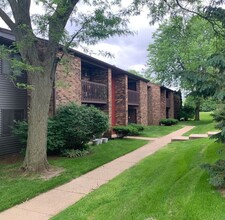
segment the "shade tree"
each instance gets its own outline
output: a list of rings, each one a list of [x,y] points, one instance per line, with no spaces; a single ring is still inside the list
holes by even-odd
[[[26,153],[23,165],[23,169],[28,172],[40,172],[48,170],[49,166],[47,160],[46,150],[47,138],[47,123],[50,99],[55,78],[56,67],[65,52],[70,46],[77,47],[83,43],[88,45],[93,44],[110,36],[131,34],[127,27],[128,17],[123,11],[120,0],[111,0],[107,1],[99,0],[86,0],[82,1],[78,0],[35,0],[31,2],[31,0],[2,0],[0,3],[0,18],[8,25],[15,37],[14,49],[22,56],[21,65],[27,74],[29,94],[28,131],[28,135]],[[43,14],[30,15],[31,3],[35,3],[42,7]],[[72,25],[69,33],[65,28],[69,21]],[[59,49],[64,52],[59,55]]]

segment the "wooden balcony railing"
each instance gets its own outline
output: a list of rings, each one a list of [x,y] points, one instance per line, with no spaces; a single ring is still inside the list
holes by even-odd
[[[166,107],[169,108],[170,106],[170,99],[168,98],[166,98]]]
[[[139,105],[139,92],[131,90],[128,90],[128,104],[131,105]]]
[[[98,103],[103,104],[107,103],[107,86],[103,84],[82,80],[81,82],[82,86],[82,90],[81,92],[82,98],[82,102],[89,103]]]

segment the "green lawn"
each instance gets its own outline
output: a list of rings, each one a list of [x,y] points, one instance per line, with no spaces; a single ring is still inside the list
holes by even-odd
[[[195,128],[190,131],[184,134],[186,135],[183,136],[187,136],[191,134],[204,134],[208,132],[209,131],[216,131],[215,127],[215,123],[214,123],[211,115],[211,112],[201,112],[200,115],[200,121],[191,121],[183,122],[179,122],[179,125],[187,125],[196,126]]]
[[[163,136],[182,128],[182,127],[187,126],[196,126],[195,128],[183,135],[186,136],[187,136],[191,134],[203,134],[208,132],[209,131],[216,131],[215,126],[214,128],[215,124],[212,120],[212,117],[210,116],[211,112],[201,112],[200,115],[200,121],[197,121],[191,120],[183,122],[184,121],[179,122],[178,125],[170,126],[145,126],[145,127],[144,131],[138,136],[155,138]]]
[[[172,126],[145,126],[145,128],[143,132],[141,132],[139,136],[146,137],[148,137],[155,138],[164,136],[170,133],[180,129],[184,126],[181,125],[176,125]]]
[[[13,164],[9,165],[3,164],[0,160],[0,197],[2,202],[0,202],[0,211],[1,211],[22,202],[35,196],[42,192],[46,191],[71,180],[72,179],[98,167],[99,166],[140,147],[147,143],[147,141],[139,140],[122,139],[118,139],[107,142],[108,143],[93,147],[92,148],[92,154],[85,157],[72,159],[64,158],[54,158],[49,160],[50,163],[55,166],[64,168],[66,170],[59,176],[53,178],[49,180],[45,180],[35,177],[25,177],[21,175],[18,170],[21,164],[22,163]]]
[[[170,144],[165,148],[157,152],[153,155],[143,160],[137,165],[121,174],[121,175],[87,196],[77,203],[53,218],[55,220],[59,219],[68,220],[74,219],[81,220],[85,219],[102,220],[129,220],[133,219],[138,220],[219,220],[225,220],[225,198],[221,197],[220,193],[211,187],[207,181],[208,176],[204,171],[200,169],[200,164],[207,162],[213,162],[221,156],[217,152],[222,146],[220,144],[208,139],[200,139],[186,142],[175,142]]]

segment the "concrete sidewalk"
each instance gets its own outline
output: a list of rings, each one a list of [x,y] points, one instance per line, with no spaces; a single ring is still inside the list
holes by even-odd
[[[77,178],[68,183],[51,190],[36,197],[19,205],[13,207],[1,213],[0,214],[0,220],[46,220],[57,214],[71,205],[75,203],[92,191],[98,188],[124,171],[128,169],[141,160],[148,156],[152,154],[169,143],[173,137],[182,135],[193,128],[192,126],[187,126],[183,128],[170,134],[157,139],[132,152],[118,158],[100,167]]]

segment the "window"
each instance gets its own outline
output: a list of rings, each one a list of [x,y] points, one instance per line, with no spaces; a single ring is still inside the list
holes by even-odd
[[[1,60],[1,74],[9,74],[11,70],[10,69],[10,65],[9,61],[5,59],[1,59],[0,62]]]
[[[15,110],[11,109],[2,109],[1,112],[1,116],[2,126],[1,133],[4,137],[5,136],[11,135],[11,131],[15,121],[20,121],[24,119],[24,109],[19,109]]]
[[[12,72],[10,60],[13,59],[20,61],[21,61],[21,56],[18,54],[13,54],[9,56],[7,57],[9,58],[4,58],[0,59],[0,64],[1,70],[0,68],[0,73],[6,75],[10,74]],[[13,70],[13,73],[17,75],[18,76],[20,76],[22,72],[21,68],[17,67],[17,68]]]

